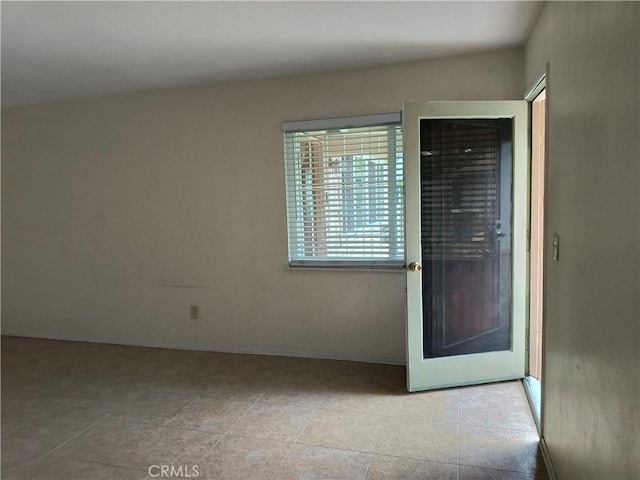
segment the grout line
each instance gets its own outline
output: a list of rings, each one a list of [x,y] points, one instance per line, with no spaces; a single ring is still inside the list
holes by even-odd
[[[448,462],[430,459],[424,458],[413,457],[396,455],[385,453],[377,453],[376,456],[395,458],[402,459],[414,460],[423,462],[436,463],[446,465],[456,466],[457,464],[454,462]],[[346,451],[354,452],[350,450]],[[479,468],[484,468],[482,467],[476,467]]]
[[[321,406],[316,407],[297,407],[300,408],[306,408],[325,411],[328,412],[350,414],[363,415],[371,417],[386,417],[386,414],[382,413],[373,413],[361,410],[351,409],[346,409],[333,407],[329,408]],[[403,417],[394,417],[397,418],[405,418]],[[406,418],[409,419],[414,419],[412,418]]]
[[[287,453],[276,469],[274,469],[274,473],[270,478],[270,480],[274,479],[278,474],[294,449],[297,442],[289,442],[283,441],[281,442],[290,444],[290,447]],[[271,384],[254,404],[249,408],[245,414],[261,399],[269,392],[273,390],[277,385]],[[296,439],[302,434],[310,422],[310,420],[301,432]],[[258,438],[256,437],[249,437],[245,436],[245,438]],[[273,441],[280,441],[278,440],[270,440]],[[313,417],[315,419],[315,412]],[[238,419],[239,422],[242,417]],[[244,435],[237,435],[242,437]]]
[[[448,425],[457,425],[460,423],[457,421],[442,421],[436,420],[429,418],[420,418],[408,416],[396,415],[385,415],[385,418],[394,418],[406,420],[412,420],[418,422],[422,422],[431,424]],[[380,416],[379,414],[375,416]]]
[[[327,449],[345,451],[343,452],[358,453],[368,455],[375,453],[373,451],[369,451],[354,449],[343,448],[335,446],[331,446],[318,443],[307,443],[303,441],[297,441],[295,445],[300,445],[304,446],[313,447],[323,448]]]
[[[387,415],[390,405],[390,399],[389,399],[383,420],[379,428],[374,447],[372,452],[364,475],[363,480],[367,477],[373,457],[376,451],[377,451],[378,445],[384,425],[387,420]]]
[[[264,440],[268,440],[276,442],[286,443],[290,443],[295,446],[308,447],[313,447],[330,450],[333,450],[350,453],[355,453],[369,455],[373,454],[373,452],[343,448],[334,446],[329,446],[317,444],[306,443],[300,442],[296,442],[277,440],[270,439],[262,437],[251,437],[244,435],[237,435],[243,437]],[[407,457],[397,457],[400,458],[409,458]]]
[[[277,443],[283,443],[292,445],[292,451],[296,446],[305,447],[313,447],[330,450],[334,450],[349,453],[354,453],[371,455],[375,454],[370,452],[364,452],[359,450],[355,450],[337,447],[332,447],[321,445],[301,443],[297,443],[293,441],[278,440],[261,437],[250,436],[248,435],[230,433],[225,435],[226,436],[245,438],[257,440],[269,441]],[[392,458],[405,459],[455,466],[457,465],[456,463],[440,461],[431,459],[412,457],[382,453],[375,453],[378,456],[388,457]],[[475,467],[478,468],[485,468],[483,467]]]
[[[264,396],[266,392],[266,389],[251,405],[230,427],[224,432],[225,435],[230,433],[233,428],[245,417]],[[233,401],[239,401],[237,400],[230,400]]]
[[[195,395],[181,407],[168,419],[166,419],[165,424],[171,421],[186,408],[194,402],[198,396],[199,395]]]
[[[147,386],[144,390],[143,392],[127,401],[128,402],[134,401],[139,399],[139,398],[148,393],[152,390],[152,388],[151,386]],[[167,393],[166,391],[165,393]]]
[[[75,460],[75,461],[112,467],[120,468],[124,470],[127,470],[135,472],[148,472],[148,470],[146,469],[120,464],[112,463],[101,461],[94,460],[81,457],[77,457],[73,456],[68,458],[67,460]],[[39,461],[28,464],[21,468],[17,473],[18,475],[24,471],[27,468],[34,465],[38,462],[43,460],[48,454],[46,454],[37,460]]]
[[[459,425],[466,427],[483,428],[493,430],[498,430],[512,432],[529,433],[534,434],[538,437],[540,437],[536,429],[531,430],[526,430],[514,428],[510,428],[494,426],[480,424],[468,423],[461,424]]]
[[[148,469],[139,468],[135,467],[128,466],[124,466],[120,464],[117,464],[105,462],[93,460],[90,460],[82,458],[77,458],[76,460],[83,462],[114,467],[120,468],[137,472],[148,472]]]
[[[373,459],[374,454],[373,452],[369,454],[369,460],[363,476],[362,479],[362,480],[366,480],[370,467],[371,463]],[[374,446],[374,450],[375,452],[375,448]]]
[[[109,417],[108,413],[98,420],[94,422],[84,429],[71,437],[43,455],[42,459],[43,458],[48,456],[68,443],[81,435],[92,428],[97,424]]]
[[[456,473],[457,480],[460,480],[460,463],[461,459],[460,444],[461,435],[460,414],[460,389],[456,389],[457,395],[457,427],[458,433],[457,437],[458,443],[457,441],[458,446],[457,451],[457,465],[456,469],[457,475]]]
[[[194,465],[199,465],[200,462],[212,452],[223,439],[227,437],[227,435],[225,434],[220,434],[220,437],[210,449],[209,449],[200,457],[194,463]]]
[[[465,464],[461,464],[458,466],[463,466],[473,468],[487,470],[491,470],[499,472],[503,472],[514,473],[522,474],[530,476],[535,480],[541,475],[528,471],[516,470],[500,469],[492,467],[481,466],[477,465]]]
[[[384,453],[377,453],[374,455],[381,457],[386,457],[399,459],[412,460],[423,462],[434,463],[458,467],[459,466],[457,463],[441,461],[431,459],[412,457],[403,456]],[[478,468],[484,468],[482,467],[475,467]],[[522,473],[521,471],[517,473]]]
[[[460,424],[457,424],[457,455],[456,462],[458,466],[458,470],[459,472],[460,460],[461,462],[460,445],[460,436],[461,438]]]
[[[390,408],[390,405],[393,398],[393,396],[389,396],[386,408],[385,409],[384,415],[385,417],[388,416]]]
[[[275,479],[278,474],[294,449],[295,447],[295,443],[292,443],[290,448],[284,458],[280,463],[276,469],[275,469],[273,474],[270,479]]]
[[[296,437],[294,441],[294,443],[298,443],[300,438],[306,430],[311,423],[317,416],[318,410],[320,409],[317,408],[313,409],[313,413],[310,418],[306,423],[304,427],[302,428],[300,432]]]
[[[293,446],[298,445],[307,445],[305,444],[297,444],[291,440],[280,440],[271,438],[259,437],[244,434],[228,433],[223,435],[226,437],[238,437],[242,438],[258,440],[270,442],[279,443],[289,444]]]

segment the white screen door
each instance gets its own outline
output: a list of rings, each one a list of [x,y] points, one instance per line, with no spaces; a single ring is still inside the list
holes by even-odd
[[[407,372],[408,390],[414,391],[519,378],[524,377],[527,275],[528,173],[527,135],[528,106],[526,101],[405,103],[403,112],[405,192],[407,288]]]

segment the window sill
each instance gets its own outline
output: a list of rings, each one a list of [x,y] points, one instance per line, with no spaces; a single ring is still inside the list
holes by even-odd
[[[287,264],[283,267],[285,271],[301,271],[334,272],[332,273],[341,272],[364,272],[399,273],[406,271],[404,265],[396,266],[354,266],[350,265],[346,266],[332,265],[291,265]]]

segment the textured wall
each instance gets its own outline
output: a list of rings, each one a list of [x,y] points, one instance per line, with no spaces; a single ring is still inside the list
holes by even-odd
[[[2,111],[3,188],[2,193],[2,330],[6,334],[231,351],[273,352],[395,362],[404,362],[404,272],[293,271],[285,268],[287,257],[282,121],[400,111],[403,100],[518,99],[523,95],[523,50],[517,49],[469,56],[321,74],[231,83],[206,87],[153,91],[12,109]],[[189,304],[200,305],[200,320],[189,319]]]
[[[549,252],[553,231],[560,234],[560,262],[546,262],[545,356],[543,371],[543,433],[560,479],[640,479],[640,372],[640,291],[639,224],[640,212],[639,179],[640,151],[639,4],[635,2],[618,3],[600,2],[555,3],[548,2],[526,46],[526,75],[529,85],[551,64],[547,93],[548,121],[548,172],[545,247]]]

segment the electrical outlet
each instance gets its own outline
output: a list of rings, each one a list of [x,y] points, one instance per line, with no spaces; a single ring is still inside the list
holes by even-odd
[[[199,319],[199,306],[197,305],[191,305],[190,308],[190,318],[193,319]]]

